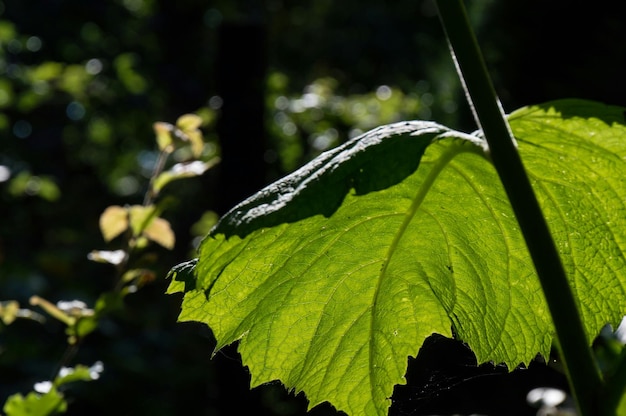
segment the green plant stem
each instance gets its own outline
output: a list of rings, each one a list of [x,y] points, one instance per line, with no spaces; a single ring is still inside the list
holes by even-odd
[[[158,176],[163,170],[168,157],[169,157],[170,152],[164,150],[159,153],[159,155],[154,167],[150,178],[149,185],[148,189],[144,195],[143,206],[151,205],[157,195],[154,186],[155,181]]]
[[[557,250],[517,151],[516,145],[490,79],[474,34],[470,26],[462,0],[437,0],[440,18],[446,34],[454,61],[475,117],[487,140],[492,161],[506,192],[518,221],[540,280],[556,331],[556,335],[571,387],[581,415],[588,416],[600,414],[602,384],[575,301]]]

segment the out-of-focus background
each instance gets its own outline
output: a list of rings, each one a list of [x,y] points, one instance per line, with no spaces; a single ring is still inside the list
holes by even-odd
[[[284,391],[278,383],[247,392],[249,376],[231,347],[210,358],[215,343],[209,330],[201,325],[176,323],[181,296],[164,294],[168,268],[193,256],[194,245],[206,230],[207,211],[221,214],[238,201],[329,148],[378,125],[408,119],[429,119],[467,132],[475,129],[451,60],[433,3],[429,0],[361,1],[125,0],[0,0],[0,300],[16,300],[25,306],[33,294],[53,301],[79,299],[91,304],[112,285],[112,267],[87,261],[90,250],[107,248],[98,229],[98,216],[108,205],[140,204],[158,153],[151,125],[157,121],[174,122],[181,114],[195,112],[205,119],[205,159],[220,153],[223,163],[201,177],[187,180],[163,190],[174,202],[165,214],[178,238],[173,251],[154,247],[157,281],[126,298],[126,310],[109,318],[82,345],[73,363],[104,362],[104,372],[98,381],[73,385],[65,392],[70,401],[69,414],[179,415],[186,414],[217,415],[304,415],[307,401]],[[626,3],[610,1],[513,1],[475,0],[466,4],[505,110],[558,98],[577,97],[626,106]],[[62,324],[20,320],[0,328],[0,403],[13,393],[30,391],[34,383],[51,377],[64,352],[66,338]],[[421,375],[393,411],[397,414],[426,414],[442,395],[469,376],[440,374],[440,378]],[[501,400],[484,387],[482,393],[441,402],[457,412],[476,413],[471,404]],[[439,364],[468,360],[464,352],[437,339],[427,345],[438,354]],[[329,405],[313,409],[315,415],[337,414]]]

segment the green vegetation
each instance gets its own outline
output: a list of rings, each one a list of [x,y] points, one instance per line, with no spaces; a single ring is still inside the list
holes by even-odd
[[[380,127],[326,153],[233,208],[218,222],[200,248],[199,259],[174,268],[171,290],[186,292],[180,319],[207,323],[217,338],[217,350],[238,340],[243,362],[252,372],[252,386],[280,379],[287,388],[305,392],[314,406],[326,400],[347,414],[386,415],[394,385],[402,383],[408,355],[416,355],[422,342],[433,333],[460,339],[469,345],[480,362],[492,361],[512,367],[528,364],[538,353],[548,358],[554,331],[581,415],[615,414],[624,384],[608,384],[604,391],[587,343],[608,323],[616,327],[626,312],[612,294],[623,291],[623,199],[622,181],[626,151],[625,109],[578,101],[561,101],[519,110],[510,117],[512,133],[502,113],[467,22],[461,2],[442,1],[440,7],[442,21],[480,131],[470,136],[427,122],[407,122]],[[518,144],[546,215],[544,220],[515,148]],[[554,248],[545,221],[550,224],[560,250]],[[559,257],[565,257],[569,285]],[[496,172],[505,188],[497,186]],[[607,394],[617,398],[605,404]]]
[[[160,216],[170,203],[166,198],[156,201],[163,187],[174,181],[201,175],[219,160],[215,155],[205,163],[195,159],[204,154],[204,141],[199,129],[203,120],[197,115],[187,114],[179,118],[175,125],[163,122],[154,123],[156,140],[160,153],[156,163],[142,205],[113,205],[106,208],[99,218],[99,227],[104,240],[108,243],[121,236],[121,248],[116,250],[93,250],[87,256],[89,260],[115,266],[115,286],[100,295],[92,309],[80,300],[60,301],[55,304],[36,295],[29,299],[30,306],[42,308],[48,316],[66,325],[67,348],[59,365],[59,369],[53,380],[39,382],[34,385],[34,390],[25,397],[17,393],[8,398],[3,409],[7,416],[47,415],[66,412],[68,403],[60,389],[66,384],[78,381],[89,381],[98,379],[103,369],[102,361],[90,367],[79,365],[72,367],[67,366],[78,352],[80,345],[88,335],[95,331],[108,316],[123,309],[124,298],[155,280],[155,272],[148,266],[151,262],[144,251],[152,241],[171,251],[175,244],[175,235],[169,222]],[[5,325],[13,324],[17,318],[30,319],[45,324],[46,317],[32,310],[21,307],[16,300],[0,303],[0,318]],[[165,170],[169,156],[178,150],[186,150],[192,159],[178,163]]]
[[[251,369],[253,386],[277,379],[310,398],[312,406],[327,400],[349,414],[385,414],[394,385],[403,382],[408,355],[416,355],[424,339],[434,333],[457,337],[467,343],[480,361],[505,362],[511,369],[530,362],[538,353],[549,357],[553,330],[549,311],[514,214],[487,155],[484,139],[455,132],[434,123],[408,122],[381,127],[328,152],[296,172],[240,204],[223,217],[201,246],[194,279],[185,264],[182,273],[175,272],[170,291],[186,291],[181,319],[207,322],[218,340],[217,349],[238,340],[244,364]],[[619,271],[623,268],[623,211],[626,144],[623,108],[578,101],[561,101],[522,109],[509,116],[510,124],[570,277],[588,334],[596,335],[605,324],[618,325],[625,311],[614,298],[624,283]]]
[[[504,108],[515,110],[505,122],[499,110],[481,116],[478,93],[494,105],[493,94],[462,71],[483,131],[466,134],[476,128],[448,53],[434,2],[429,0],[314,2],[269,1],[253,6],[236,1],[96,0],[41,2],[0,0],[0,375],[0,414],[196,414],[337,415],[336,407],[353,413],[426,414],[536,414],[523,397],[533,387],[555,387],[575,397],[586,415],[601,401],[607,414],[620,405],[624,383],[623,336],[612,332],[624,312],[620,306],[622,161],[623,108],[598,103],[624,104],[623,59],[623,4],[584,7],[563,2],[482,2],[466,4]],[[509,123],[554,238],[539,237],[530,213],[530,229],[517,200],[530,201],[516,184],[512,191],[502,173],[514,166],[497,151],[492,127]],[[528,259],[540,254],[558,275],[553,249],[559,249],[567,279],[555,280]],[[581,325],[560,325],[554,312],[567,320],[573,307],[581,309]],[[182,296],[162,294],[185,291],[181,319],[198,322],[176,323]],[[226,213],[231,206],[274,180],[270,186]],[[544,407],[539,389],[527,402]],[[599,23],[593,31],[579,30],[591,21]],[[169,269],[179,263],[171,280],[164,279]],[[574,297],[565,305],[570,281]]]

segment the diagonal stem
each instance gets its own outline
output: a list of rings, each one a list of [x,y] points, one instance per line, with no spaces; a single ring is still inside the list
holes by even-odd
[[[536,270],[552,317],[561,354],[565,364],[569,381],[581,415],[588,416],[601,414],[599,410],[602,382],[593,358],[576,304],[557,250],[518,153],[516,145],[490,79],[474,34],[470,26],[462,0],[437,0],[439,15],[446,34],[454,61],[475,118],[487,141],[493,164],[504,187],[522,231]]]

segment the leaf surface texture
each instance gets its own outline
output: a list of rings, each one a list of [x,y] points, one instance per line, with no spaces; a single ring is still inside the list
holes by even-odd
[[[326,400],[345,413],[356,415],[386,415],[395,384],[403,384],[409,356],[416,356],[425,338],[434,333],[458,337],[470,346],[480,361],[504,362],[511,368],[540,354],[548,355],[552,340],[552,326],[545,302],[517,223],[479,134],[467,135],[430,122],[415,121],[381,127],[324,154],[296,172],[259,192],[227,213],[200,246],[199,259],[174,269],[170,292],[185,291],[180,319],[204,322],[214,331],[218,349],[237,340],[244,365],[250,368],[253,386],[277,379],[296,391],[304,391],[313,406]],[[509,117],[523,159],[548,220],[581,307],[586,328],[593,337],[605,323],[618,323],[624,313],[624,258],[626,215],[626,136],[623,109],[587,102],[568,100],[520,109]]]

